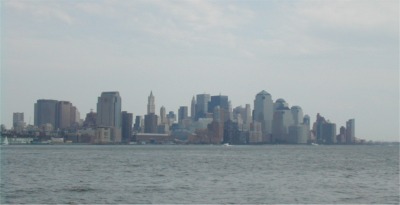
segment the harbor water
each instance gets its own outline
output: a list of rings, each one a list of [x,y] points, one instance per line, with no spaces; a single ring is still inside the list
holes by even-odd
[[[79,203],[112,204],[117,203],[130,204],[169,203],[167,204],[234,203],[268,204],[273,203],[319,203],[317,204],[338,203],[344,204],[357,203],[399,204],[399,146],[340,146],[278,145],[247,146],[184,145],[10,145],[1,147],[1,204],[8,203],[62,204]]]

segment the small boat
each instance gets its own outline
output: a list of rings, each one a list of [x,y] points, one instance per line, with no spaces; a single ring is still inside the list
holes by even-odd
[[[2,145],[9,145],[8,138],[6,136],[4,140],[2,143]]]
[[[315,143],[311,143],[312,146],[318,146],[320,144]]]
[[[232,146],[228,143],[224,143],[224,144],[221,145],[223,146]]]

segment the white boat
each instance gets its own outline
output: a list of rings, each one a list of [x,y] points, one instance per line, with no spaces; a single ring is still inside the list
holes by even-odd
[[[311,143],[311,145],[316,146],[320,145],[316,143]]]
[[[224,144],[221,145],[223,146],[232,146],[228,143],[224,143]]]
[[[2,144],[3,145],[9,145],[8,138],[6,136]]]

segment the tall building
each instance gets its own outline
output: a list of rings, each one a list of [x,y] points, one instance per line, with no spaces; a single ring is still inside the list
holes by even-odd
[[[56,100],[43,99],[39,99],[35,104],[34,109],[34,125],[39,127],[45,124],[51,124],[53,128],[56,127],[56,110],[58,101]]]
[[[253,120],[261,123],[262,134],[264,138],[270,138],[270,137],[272,133],[272,122],[273,118],[274,106],[272,99],[272,97],[269,93],[264,90],[262,91],[256,95],[254,102]]]
[[[86,115],[85,121],[84,119],[83,127],[88,128],[92,128],[96,127],[97,113],[93,112],[93,110],[91,110],[89,114],[88,112]]]
[[[16,112],[18,113],[13,113],[13,126],[14,128],[18,127],[22,122],[23,125],[24,121],[24,113],[20,113]]]
[[[145,115],[144,120],[144,133],[158,133],[158,126],[157,124],[158,120],[158,116],[153,113],[148,113],[150,114]]]
[[[272,141],[275,142],[289,142],[289,138],[288,140],[289,134],[289,126],[293,124],[293,113],[295,113],[298,115],[301,113],[296,113],[297,111],[293,111],[293,112],[289,109],[289,106],[284,99],[279,99],[275,102],[274,107],[275,111],[274,112],[273,118],[272,135]],[[293,109],[297,110],[298,108]]]
[[[293,119],[293,124],[296,125],[303,123],[303,119],[304,117],[302,109],[300,106],[292,106],[291,109],[291,111]]]
[[[155,114],[155,96],[154,98],[153,94],[151,90],[150,96],[148,98],[147,110],[147,114],[151,114],[151,113]]]
[[[160,124],[167,124],[168,120],[167,122],[166,110],[164,106],[163,105],[160,109]]]
[[[144,130],[143,131],[144,124],[144,120],[142,116],[136,116],[135,121],[134,127],[133,130],[138,133],[142,133]]]
[[[231,112],[228,112],[232,110],[233,109],[230,109],[229,103],[228,96],[216,95],[218,96],[211,96],[211,100],[209,103],[208,107],[208,111],[209,113],[213,113],[215,108],[216,108],[218,105],[221,112],[225,114],[223,114],[222,122],[226,122],[226,121],[230,120]]]
[[[211,98],[209,94],[198,94],[196,97],[196,104],[195,108],[196,112],[195,118],[196,122],[199,118],[203,118],[207,116],[208,110],[208,104]]]
[[[112,127],[111,142],[117,143],[121,142],[121,129],[122,125],[121,120],[122,122],[121,109],[121,98],[118,92],[103,92],[99,98],[98,96],[97,109],[97,116],[96,123],[98,127]]]
[[[346,123],[346,142],[347,144],[351,144],[355,143],[355,119],[349,119]]]
[[[246,130],[250,130],[250,125],[252,121],[251,110],[250,104],[246,104],[245,107],[245,115],[243,116],[242,117],[244,121],[245,122],[243,122],[246,128]]]
[[[75,116],[76,108],[74,112],[72,108],[73,107],[71,102],[65,101],[60,101],[57,103],[56,118],[56,128],[62,129],[66,129],[70,127],[71,127],[71,122],[73,122],[76,120],[71,118],[75,118]],[[73,117],[72,115],[73,113]]]
[[[183,120],[187,119],[188,117],[188,107],[186,106],[180,106],[179,110],[178,111],[178,123],[181,124],[182,124]]]
[[[196,110],[196,101],[194,95],[191,102],[191,110],[190,117],[193,119],[191,120],[195,120]]]
[[[334,123],[327,122],[322,124],[321,137],[324,143],[329,144],[336,144],[336,124]]]
[[[122,142],[123,142],[127,143],[131,141],[132,134],[133,118],[133,114],[125,111],[123,111],[122,114],[122,133],[121,131],[122,137]]]

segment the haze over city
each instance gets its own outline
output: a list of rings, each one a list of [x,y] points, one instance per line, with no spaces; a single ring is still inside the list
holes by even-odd
[[[51,99],[71,101],[79,110],[82,118],[92,109],[96,110],[97,97],[104,91],[119,91],[122,99],[122,110],[138,115],[145,115],[148,95],[152,90],[156,98],[156,110],[163,106],[169,111],[177,112],[179,106],[190,106],[192,97],[203,93],[228,95],[233,107],[253,103],[256,94],[264,89],[271,94],[274,101],[283,97],[290,106],[298,105],[314,120],[318,112],[331,121],[341,125],[351,118],[356,118],[356,136],[368,140],[399,141],[399,1],[144,1],[33,1],[3,0],[1,4],[1,124],[12,127],[12,112],[25,112],[25,122],[33,124],[34,103],[39,99]]]

